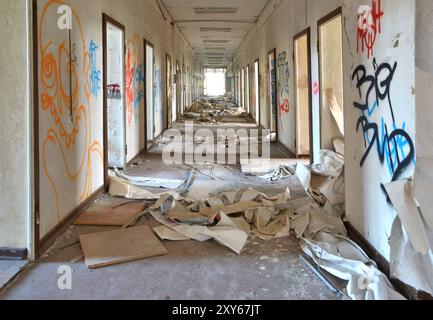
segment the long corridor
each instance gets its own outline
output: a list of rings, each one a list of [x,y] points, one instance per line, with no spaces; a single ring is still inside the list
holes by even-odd
[[[163,300],[167,299],[182,300],[298,300],[331,300],[343,298],[324,284],[300,257],[302,253],[295,235],[278,239],[264,240],[252,236],[240,255],[214,241],[199,242],[191,240],[181,241],[163,241],[163,245],[167,248],[168,254],[164,256],[117,265],[106,268],[89,271],[83,259],[71,264],[71,261],[80,256],[79,235],[114,230],[118,228],[83,226],[69,226],[42,258],[31,265],[1,293],[0,299],[28,299],[71,300],[75,299],[96,300]],[[264,183],[263,179],[242,174],[239,156],[235,165],[166,165],[161,158],[165,145],[163,141],[152,146],[148,152],[139,156],[126,168],[125,173],[130,176],[175,179],[185,179],[192,168],[196,169],[190,190],[184,197],[199,200],[219,190],[236,191],[259,185],[264,190],[270,191],[291,189],[292,200],[305,197],[305,191],[296,176],[276,183]],[[251,119],[247,120],[240,116],[229,116],[220,124],[197,121],[193,124],[194,138],[200,130],[209,129],[216,134],[217,130],[244,129],[249,131],[261,129]],[[73,271],[72,290],[58,291],[59,268],[63,265],[71,266]],[[125,199],[104,194],[93,205],[89,210],[95,209],[106,210],[125,203]],[[277,142],[271,145],[272,159],[279,163],[296,163],[297,160],[288,158],[284,150]],[[137,221],[136,226],[147,225],[153,228],[161,225],[152,217],[146,216]],[[185,141],[185,121],[180,121],[171,129],[180,130]],[[151,192],[161,192],[161,189],[146,188]],[[150,206],[156,201],[146,201],[145,206]],[[198,146],[204,142],[200,141],[194,145]]]

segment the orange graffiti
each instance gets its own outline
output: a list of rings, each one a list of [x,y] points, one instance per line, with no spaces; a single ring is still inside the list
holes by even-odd
[[[48,166],[47,149],[49,145],[57,147],[61,154],[61,158],[53,161],[62,160],[68,180],[77,184],[84,179],[84,185],[80,187],[80,200],[83,201],[93,193],[92,168],[93,153],[99,155],[102,169],[103,165],[103,149],[102,144],[92,137],[92,109],[90,105],[91,94],[89,77],[90,63],[90,55],[85,43],[83,30],[78,15],[72,9],[74,30],[79,30],[81,42],[77,47],[82,51],[78,57],[77,61],[70,56],[66,39],[57,44],[54,40],[44,40],[45,31],[49,30],[51,35],[54,27],[46,21],[48,9],[52,9],[55,13],[58,5],[65,5],[62,0],[49,0],[41,12],[38,36],[38,44],[40,52],[40,76],[41,90],[40,95],[42,111],[49,117],[43,119],[44,123],[49,123],[45,139],[42,145],[42,160],[43,170],[54,192],[57,220],[61,221],[59,198],[59,192],[53,178],[53,170]],[[72,112],[70,120],[65,117],[69,116],[69,108]],[[72,90],[68,94],[70,80]],[[68,115],[64,113],[68,109]],[[68,83],[67,87],[64,82]],[[53,153],[49,155],[53,157]]]
[[[143,64],[138,62],[140,61],[139,48],[140,41],[138,35],[134,34],[132,38],[128,40],[127,45],[127,53],[125,69],[125,79],[127,111],[127,118],[128,126],[131,126],[132,119],[134,114],[136,119],[138,118],[140,105],[144,97],[144,83]]]

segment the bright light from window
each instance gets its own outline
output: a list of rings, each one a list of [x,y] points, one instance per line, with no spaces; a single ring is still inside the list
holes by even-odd
[[[221,96],[226,94],[226,88],[225,86],[226,82],[225,73],[225,69],[206,69],[205,87],[204,91],[206,96]]]

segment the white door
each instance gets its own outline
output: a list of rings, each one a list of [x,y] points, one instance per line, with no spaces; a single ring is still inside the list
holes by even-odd
[[[124,168],[126,165],[126,130],[125,125],[126,121],[125,114],[124,76],[124,31],[113,25],[107,22],[107,90],[108,140],[108,164],[110,168]]]

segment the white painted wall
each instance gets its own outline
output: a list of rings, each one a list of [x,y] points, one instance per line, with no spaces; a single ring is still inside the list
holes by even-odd
[[[364,135],[356,130],[357,122],[362,112],[354,108],[353,103],[360,100],[356,84],[351,81],[352,74],[358,65],[365,65],[369,75],[373,72],[372,57],[368,58],[366,52],[357,52],[357,9],[362,5],[372,6],[372,0],[272,0],[255,26],[243,43],[235,58],[234,71],[252,62],[259,56],[262,77],[261,99],[262,123],[267,124],[269,120],[269,100],[267,96],[268,88],[266,61],[267,53],[272,47],[277,47],[277,54],[286,51],[289,59],[290,89],[288,96],[291,108],[288,114],[279,113],[279,140],[292,151],[296,151],[295,139],[294,88],[294,65],[291,58],[293,50],[293,37],[307,27],[311,27],[312,69],[312,85],[319,82],[319,70],[317,48],[317,21],[340,6],[343,6],[343,64],[345,100],[346,166],[347,218],[371,243],[380,253],[389,258],[390,251],[388,240],[395,214],[381,189],[381,184],[391,182],[393,176],[386,160],[382,163],[378,157],[376,145],[361,168],[361,160],[366,151],[364,144]],[[415,52],[415,1],[397,0],[381,0],[383,15],[381,19],[381,33],[377,38],[374,49],[374,54],[379,64],[397,62],[398,66],[390,88],[390,97],[393,103],[396,129],[404,129],[411,141],[415,142],[415,70],[414,66]],[[380,108],[375,109],[370,118],[370,122],[381,125],[382,117],[390,132],[394,131],[393,122],[387,100],[383,101]],[[315,159],[320,149],[319,94],[313,94],[313,109],[314,149]],[[401,178],[409,176],[413,173],[414,161],[402,173]],[[401,158],[409,153],[407,145],[398,150]],[[363,86],[361,90],[364,95],[366,90]],[[369,103],[374,104],[371,98]]]
[[[149,107],[154,108],[156,136],[162,133],[166,117],[166,96],[165,92],[166,70],[166,55],[184,58],[185,65],[191,68],[195,65],[192,50],[177,32],[173,33],[170,19],[164,20],[154,1],[128,0],[69,0],[65,2],[73,8],[72,42],[76,45],[73,54],[77,71],[73,73],[74,85],[76,89],[73,123],[70,119],[67,100],[62,97],[62,90],[66,90],[66,96],[69,96],[68,74],[65,63],[68,59],[67,51],[58,53],[62,46],[68,47],[68,32],[58,30],[57,25],[58,18],[57,9],[63,1],[40,0],[38,4],[39,29],[41,41],[39,45],[41,74],[39,79],[40,91],[41,209],[41,237],[45,236],[71,212],[103,185],[103,145],[102,38],[102,13],[106,14],[125,26],[126,55],[125,59],[126,105],[126,140],[128,148],[127,161],[133,159],[144,147],[145,110],[143,65],[144,61],[144,39],[153,43],[155,62],[154,95],[154,105]],[[101,81],[96,91],[92,93],[90,47],[92,42],[96,45],[94,71],[99,72]],[[50,69],[58,71],[51,75]]]
[[[431,101],[431,95],[433,91],[433,26],[431,23],[431,14],[433,11],[433,1],[427,0],[417,0],[416,3],[416,66],[417,77],[416,88],[417,106],[416,111],[417,127],[430,128],[430,130],[417,130],[417,157],[433,160],[432,144],[433,138],[433,130],[431,130],[433,122],[433,105]]]
[[[2,113],[0,120],[0,144],[1,148],[0,155],[0,247],[28,249],[30,236],[29,229],[31,206],[31,180],[30,167],[32,123],[31,118],[31,93],[30,89],[31,77],[31,56],[29,56],[31,34],[29,30],[31,13],[27,0],[3,0],[0,7],[0,44],[0,88],[1,93],[0,106]]]
[[[394,170],[390,170],[386,158],[382,163],[375,144],[363,166],[360,166],[361,160],[366,151],[362,131],[357,133],[356,128],[361,112],[353,107],[353,103],[361,101],[360,94],[355,82],[350,82],[354,69],[359,65],[365,66],[368,75],[374,74],[373,57],[378,65],[385,63],[392,65],[398,64],[391,84],[389,97],[394,111],[395,123],[392,119],[390,105],[388,99],[381,101],[379,106],[374,109],[375,93],[371,95],[369,101],[370,112],[366,112],[369,123],[378,125],[380,138],[383,134],[382,121],[388,128],[390,136],[397,129],[403,129],[408,135],[410,140],[415,144],[415,97],[414,93],[415,83],[415,1],[399,0],[382,0],[381,9],[384,14],[381,20],[381,31],[376,40],[373,54],[369,59],[366,51],[357,52],[356,15],[359,6],[365,4],[371,5],[371,1],[345,0],[344,13],[345,20],[344,55],[345,102],[346,111],[345,115],[346,131],[346,166],[347,216],[349,220],[370,242],[385,258],[389,259],[390,255],[389,237],[391,233],[391,228],[396,214],[392,206],[388,204],[386,197],[380,185],[392,182]],[[410,158],[410,163],[401,173],[398,179],[413,176],[415,158]],[[406,145],[398,148],[401,161],[408,156],[410,148]],[[367,90],[365,84],[360,91],[365,100]],[[379,77],[379,81],[383,81],[389,73],[383,72]],[[406,138],[402,138],[402,143],[408,142]],[[394,153],[393,160],[397,162]],[[384,143],[381,137],[380,144]],[[395,143],[391,143],[391,149]],[[402,136],[398,134],[397,139]]]

